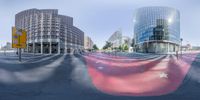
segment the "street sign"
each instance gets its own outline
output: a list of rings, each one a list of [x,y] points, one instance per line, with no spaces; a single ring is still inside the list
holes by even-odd
[[[26,48],[26,31],[22,29],[17,29],[16,27],[12,27],[12,48]]]

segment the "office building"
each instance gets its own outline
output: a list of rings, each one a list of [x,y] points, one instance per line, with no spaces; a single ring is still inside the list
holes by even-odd
[[[92,39],[88,36],[85,36],[84,39],[84,49],[87,50],[92,50],[93,48],[94,43],[93,43]]]
[[[120,30],[115,31],[113,34],[112,34],[108,40],[108,42],[111,42],[112,44],[112,48],[117,48],[122,45],[122,31]]]
[[[180,15],[179,11],[173,8],[167,7],[145,7],[143,8],[139,8],[136,13],[136,15],[134,21],[134,34],[135,44],[135,48],[137,52],[154,53],[166,54],[180,50],[179,49],[180,45],[179,45],[181,41],[180,40]]]
[[[126,36],[122,36],[122,43],[120,44],[124,45],[122,44],[127,44],[128,46],[129,47],[130,47],[132,42],[130,37]]]
[[[82,31],[78,28],[73,25],[73,18],[68,16],[58,14],[58,10],[56,9],[30,9],[17,13],[15,16],[15,26],[19,29],[25,29],[27,32],[27,47],[25,50],[26,52],[35,53],[42,53],[40,54],[46,53],[50,53],[48,54],[55,53],[70,53],[75,51],[79,51],[83,50],[84,46],[84,32]]]

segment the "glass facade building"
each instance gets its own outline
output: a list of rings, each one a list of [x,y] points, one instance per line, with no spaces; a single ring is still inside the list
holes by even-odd
[[[135,47],[137,52],[154,53],[167,53],[174,52],[179,50],[180,38],[180,15],[179,11],[173,8],[165,7],[146,7],[142,8],[139,8],[136,13],[134,23],[134,29]]]

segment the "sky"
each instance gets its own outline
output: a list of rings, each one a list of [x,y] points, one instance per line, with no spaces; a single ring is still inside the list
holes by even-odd
[[[74,18],[74,25],[84,31],[85,35],[90,36],[96,45],[101,48],[112,34],[113,33],[120,28],[122,31],[123,35],[128,36],[132,38],[134,33],[133,32],[134,23],[133,25],[134,14],[138,8],[142,7],[151,6],[164,6],[176,8],[180,11],[181,36],[183,39],[183,44],[189,43],[193,45],[197,45],[200,46],[200,0],[0,0],[0,46],[4,45],[7,42],[11,42],[11,27],[14,26],[15,19],[15,15],[19,12],[24,10],[33,8],[42,9],[59,9],[59,14],[66,15],[70,16]]]

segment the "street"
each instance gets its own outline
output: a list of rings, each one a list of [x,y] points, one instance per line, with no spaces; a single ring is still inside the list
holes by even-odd
[[[200,94],[200,56],[199,52],[192,52],[190,53],[185,53],[178,59],[173,55],[163,55],[141,54],[133,54],[129,55],[121,54],[116,55],[103,53],[90,53],[83,55],[76,54],[72,55],[49,55],[45,54],[41,55],[25,54],[22,55],[22,62],[18,62],[18,56],[14,53],[7,53],[5,56],[4,53],[0,53],[0,100],[74,100],[179,100],[177,99],[186,100],[196,100],[200,99],[199,92]]]

